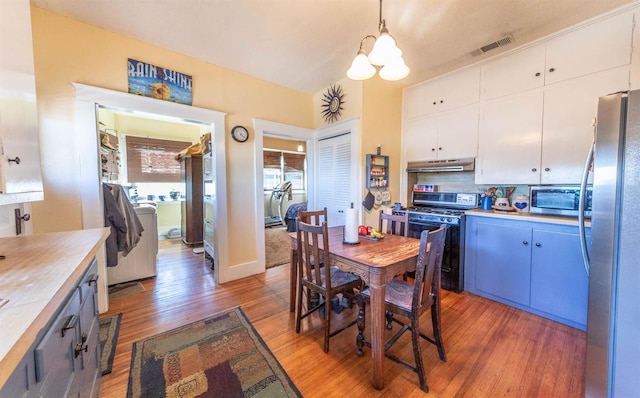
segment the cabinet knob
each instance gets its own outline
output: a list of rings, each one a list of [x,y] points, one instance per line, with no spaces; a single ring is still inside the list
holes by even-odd
[[[433,105],[436,105],[438,103],[435,101],[434,100]]]
[[[21,159],[20,158],[16,156],[14,159],[9,158],[8,161],[9,163],[14,162],[18,165],[21,163]]]
[[[528,245],[528,241],[525,240],[521,243],[523,243],[523,245]]]
[[[548,172],[550,171],[550,167],[549,169],[548,167],[544,169],[547,173]]]
[[[539,243],[535,243],[536,248],[537,247],[541,247],[541,243],[537,242]]]
[[[532,168],[531,171],[533,172],[537,172],[537,168]]]
[[[538,72],[534,74],[536,75],[534,76],[538,77],[542,74],[539,72]]]
[[[442,147],[439,147],[438,150],[442,150]]]
[[[435,151],[435,148],[432,148],[432,151]]]
[[[444,101],[442,100],[440,100],[441,105]]]
[[[555,70],[555,68],[551,68],[550,67],[549,72],[554,72]]]

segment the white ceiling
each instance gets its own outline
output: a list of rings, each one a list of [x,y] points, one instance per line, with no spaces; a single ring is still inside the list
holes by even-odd
[[[379,0],[30,0],[33,5],[104,29],[139,39],[143,41],[303,92],[313,94],[344,78],[364,36],[370,34],[378,35]],[[410,85],[548,35],[623,5],[640,1],[620,0],[385,0],[382,5],[382,14],[391,35],[395,37],[411,72],[408,78],[393,84]],[[469,52],[501,38],[507,34],[513,34],[514,43],[491,51],[479,57],[472,57]],[[148,62],[142,54],[130,54]]]

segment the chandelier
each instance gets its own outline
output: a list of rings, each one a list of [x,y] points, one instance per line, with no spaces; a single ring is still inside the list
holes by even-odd
[[[379,68],[379,74],[382,79],[391,81],[403,79],[409,74],[410,70],[406,65],[402,57],[402,51],[397,47],[395,39],[390,35],[384,19],[382,19],[382,0],[380,0],[379,26],[378,24],[379,36],[367,35],[361,40],[359,50],[351,65],[346,75],[353,80],[365,80],[374,76]],[[366,41],[371,38],[374,40],[373,47],[368,56],[363,47]]]

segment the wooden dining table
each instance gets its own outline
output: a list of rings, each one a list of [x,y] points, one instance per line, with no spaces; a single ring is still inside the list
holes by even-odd
[[[379,390],[383,389],[385,384],[384,375],[385,293],[386,286],[396,275],[415,270],[420,243],[419,239],[393,235],[385,235],[381,240],[372,240],[360,237],[358,244],[351,244],[343,243],[343,226],[329,228],[329,251],[331,264],[338,266],[341,270],[353,273],[361,277],[370,290],[371,317],[371,347],[373,362],[373,387]],[[291,238],[290,306],[290,311],[295,312],[298,268],[297,241],[297,233],[288,233]]]

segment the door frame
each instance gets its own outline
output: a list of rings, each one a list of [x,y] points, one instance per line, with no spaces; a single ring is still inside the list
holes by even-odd
[[[253,119],[255,136],[254,141],[254,152],[257,154],[255,162],[255,202],[256,204],[254,212],[256,221],[256,246],[257,266],[262,268],[262,273],[266,268],[266,257],[264,221],[265,217],[264,205],[263,168],[264,136],[270,136],[278,138],[297,140],[304,140],[306,144],[307,174],[307,203],[313,191],[312,187],[313,175],[314,143],[313,139],[314,131],[310,129],[259,119]]]
[[[100,171],[98,105],[144,117],[176,121],[188,121],[210,125],[212,138],[212,149],[214,153],[216,165],[216,180],[217,204],[214,216],[216,221],[216,235],[214,243],[215,253],[215,263],[214,276],[216,283],[226,281],[230,273],[228,261],[226,173],[225,136],[224,131],[226,113],[131,94],[72,82],[76,92],[75,141],[79,148],[84,148],[80,160],[81,208],[83,229],[104,227]],[[99,309],[101,313],[108,310],[106,260],[104,246],[97,254],[99,274]]]

